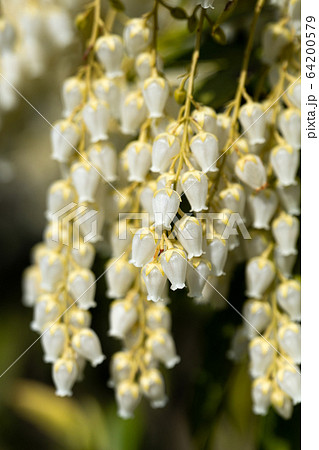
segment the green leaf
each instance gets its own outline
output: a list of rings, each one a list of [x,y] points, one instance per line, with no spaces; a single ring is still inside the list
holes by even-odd
[[[212,36],[215,41],[221,45],[226,45],[227,41],[226,42],[226,37],[224,31],[223,32],[222,28],[218,27],[218,28],[213,30],[212,32]]]
[[[173,17],[177,19],[186,19],[188,17],[186,11],[179,7],[172,7],[174,8],[170,8],[170,13],[172,16]]]

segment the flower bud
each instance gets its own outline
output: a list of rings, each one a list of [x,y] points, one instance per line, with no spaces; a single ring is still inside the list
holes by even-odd
[[[245,302],[243,309],[243,316],[246,318],[248,322],[245,321],[244,325],[246,332],[247,336],[251,339],[256,335],[257,331],[261,333],[265,330],[271,319],[271,314],[272,312],[269,303],[253,300],[249,300]]]
[[[270,161],[275,174],[279,181],[281,185],[286,186],[296,184],[295,178],[299,166],[300,158],[300,152],[288,145],[278,145],[272,149],[270,156]]]
[[[250,145],[262,144],[265,143],[266,138],[265,140],[267,121],[267,117],[265,113],[264,107],[259,103],[252,102],[248,102],[240,108],[239,116],[239,120]]]
[[[83,119],[90,135],[92,144],[99,141],[108,139],[108,135],[107,133],[111,116],[110,109],[108,104],[102,100],[95,99],[91,99],[84,107],[82,113]]]
[[[266,189],[259,192],[255,192],[251,194],[248,198],[248,204],[252,218],[253,222],[253,227],[257,229],[269,229],[269,223],[275,212],[277,208],[278,204],[278,200],[276,194],[272,189]]]
[[[250,368],[250,373],[253,378],[264,376],[266,374],[267,370],[273,361],[274,357],[274,349],[264,338],[260,337],[256,337],[249,343]]]
[[[193,154],[201,169],[205,173],[210,172],[214,172],[218,171],[216,164],[218,160],[219,152],[219,146],[217,137],[213,134],[201,131],[192,138],[190,142],[190,148]]]
[[[89,360],[92,366],[95,367],[100,364],[104,361],[105,357],[102,353],[101,345],[98,337],[95,332],[91,329],[87,328],[81,328],[77,333],[73,335],[72,340],[72,346],[75,351],[81,356],[86,359]]]
[[[295,150],[300,150],[301,144],[301,115],[299,110],[294,108],[288,108],[281,112],[278,118],[278,126],[280,131],[284,138],[291,147]]]
[[[274,408],[278,414],[286,420],[292,417],[293,407],[292,402],[289,396],[285,394],[282,390],[277,387],[273,390],[273,391],[271,395],[271,403]]]
[[[127,146],[126,151],[126,158],[127,158],[129,174],[128,181],[133,182],[144,182],[145,178],[148,173],[151,166],[152,158],[152,148],[150,144],[144,142],[138,141],[133,141]]]
[[[167,250],[161,254],[160,258],[160,262],[164,272],[171,283],[171,290],[182,289],[185,287],[185,283],[187,264],[186,255],[184,251],[177,248],[173,248]]]
[[[68,181],[64,180],[58,180],[51,185],[48,192],[47,199],[47,206],[46,217],[49,221],[53,218],[55,213],[59,211],[73,203],[75,199],[75,192],[73,186]]]
[[[144,81],[143,88],[143,94],[147,108],[148,108],[150,118],[157,118],[162,117],[166,102],[168,98],[169,93],[169,89],[167,81],[163,78],[159,77],[149,77]]]
[[[301,195],[300,184],[298,180],[296,180],[296,184],[288,186],[282,186],[278,180],[276,184],[276,189],[280,202],[288,214],[293,215],[300,215],[300,197]]]
[[[80,131],[77,125],[67,120],[61,120],[55,124],[51,131],[52,158],[52,159],[60,162],[65,163],[69,162],[70,158],[73,154],[78,143],[80,139]]]
[[[140,394],[139,387],[137,383],[125,380],[119,383],[116,388],[116,399],[118,407],[118,414],[120,418],[126,419],[133,418],[133,413],[140,401]]]
[[[152,260],[155,252],[156,247],[156,243],[154,237],[154,233],[148,228],[140,228],[135,234],[132,241],[132,257],[130,263],[135,265],[137,267],[141,267],[145,264]]]
[[[259,189],[263,187],[266,183],[267,179],[265,168],[260,158],[256,155],[251,154],[247,154],[238,160],[235,166],[235,173],[240,180],[248,186],[253,189]]]
[[[135,60],[135,68],[138,78],[143,81],[150,77],[151,75],[152,69],[153,57],[152,53],[148,52],[144,52],[144,53],[139,54]]]
[[[176,350],[174,342],[172,337],[165,329],[159,329],[152,332],[149,336],[146,341],[146,348],[151,352],[154,357],[161,362],[168,368],[173,368],[176,364],[180,362],[180,357],[176,355]]]
[[[202,172],[192,170],[194,171],[189,171],[183,174],[181,183],[185,194],[191,206],[191,211],[199,212],[203,210],[207,210],[206,201],[208,189],[208,179],[206,175]]]
[[[54,383],[56,387],[56,395],[62,397],[68,396],[72,396],[72,388],[77,379],[78,374],[76,361],[72,358],[66,358],[62,357],[56,361],[52,368],[52,375]]]
[[[211,271],[212,267],[209,261],[202,258],[194,258],[188,263],[187,268],[186,276],[187,286],[189,291],[187,296],[193,298],[197,301],[201,301],[203,298],[202,292],[208,277]]]
[[[23,297],[22,301],[24,305],[30,307],[34,305],[41,291],[40,287],[41,281],[41,274],[38,266],[34,265],[29,267],[24,271],[23,276],[22,285]]]
[[[87,242],[80,242],[79,248],[72,248],[71,251],[71,255],[73,259],[79,266],[84,268],[89,270],[92,266],[94,261],[95,255],[95,249],[93,245],[91,243]]]
[[[299,364],[301,361],[301,336],[300,325],[295,323],[291,322],[280,327],[278,333],[278,340],[281,350],[285,352],[288,356],[292,358],[295,363]]]
[[[62,323],[54,323],[48,327],[46,331],[42,334],[41,339],[41,343],[43,348],[44,354],[44,361],[48,363],[54,363],[62,354],[68,340],[68,334],[66,325]]]
[[[112,357],[110,367],[111,378],[108,383],[108,387],[113,387],[122,381],[130,379],[134,369],[134,362],[131,354],[127,351],[116,352]]]
[[[288,396],[292,398],[293,404],[295,405],[301,402],[301,377],[297,370],[290,366],[286,365],[277,372],[276,380],[279,386]]]
[[[34,306],[33,319],[30,326],[32,330],[41,333],[48,322],[53,322],[57,320],[60,314],[60,308],[54,296],[50,294],[42,294],[37,300]]]
[[[278,60],[286,46],[288,45],[291,40],[291,32],[285,27],[279,23],[269,23],[265,28],[262,39],[262,59],[266,64],[271,65]]]
[[[219,277],[225,275],[224,268],[227,260],[228,252],[228,241],[224,239],[220,236],[214,233],[214,237],[209,242],[207,249],[207,254],[210,261],[212,265],[212,275]]]
[[[297,241],[299,234],[299,220],[295,217],[282,212],[272,223],[272,232],[275,240],[278,246],[278,251],[282,253],[282,255],[286,256],[297,253],[296,246]]]
[[[239,215],[244,217],[245,200],[246,200],[245,196],[245,192],[243,188],[240,184],[233,183],[219,193],[219,197],[221,201],[222,207],[230,210],[230,211],[241,214]]]
[[[97,39],[95,46],[95,51],[97,58],[105,69],[107,74],[110,78],[114,78],[123,75],[122,66],[122,62],[124,54],[124,50],[122,38],[115,34],[108,34]]]
[[[123,32],[123,36],[125,47],[129,55],[133,57],[146,50],[150,43],[151,39],[151,30],[147,27],[145,19],[139,18],[133,18],[127,22]]]
[[[194,120],[204,132],[211,134],[216,134],[217,128],[217,115],[215,111],[211,108],[206,106],[203,106],[198,109],[195,109],[192,114],[192,117]],[[196,132],[198,131],[197,127],[193,126],[194,127],[194,131]]]
[[[39,266],[41,274],[41,289],[49,292],[53,292],[56,290],[57,286],[63,279],[65,267],[65,260],[63,256],[53,251],[48,250],[44,249],[39,256]]]
[[[186,251],[188,259],[192,259],[193,257],[197,257],[201,256],[203,252],[202,247],[202,226],[197,218],[186,215],[175,224],[175,228],[177,232],[177,238],[178,240]]]
[[[100,173],[103,177],[105,181],[112,182],[117,179],[116,169],[117,171],[117,156],[116,151],[113,145],[109,142],[100,142],[91,146],[88,154],[89,160],[92,164]]]
[[[128,93],[125,97],[123,102],[121,106],[121,130],[123,134],[128,135],[135,135],[138,131],[141,125],[145,121],[147,114],[147,110],[145,104],[144,99],[140,91],[134,91]]]
[[[246,296],[253,298],[260,299],[273,281],[275,277],[275,267],[273,263],[269,260],[261,256],[260,257],[256,257],[249,260],[246,266],[246,281],[247,289]]]
[[[70,77],[65,80],[63,84],[62,91],[62,95],[64,107],[64,112],[63,114],[65,118],[72,114],[72,112],[84,102],[86,86],[85,87],[85,82],[77,77]]]
[[[154,172],[164,173],[167,169],[175,156],[179,154],[180,148],[180,142],[178,138],[171,134],[167,133],[160,133],[154,140],[152,150],[152,164],[151,171]]]
[[[165,388],[163,376],[161,374],[158,369],[150,369],[150,370],[143,372],[139,380],[139,383],[141,387],[142,392],[150,401],[151,407],[156,408],[160,408],[165,406],[167,402],[167,398],[165,394]]]
[[[147,300],[150,300],[156,302],[163,299],[165,283],[167,279],[166,275],[165,275],[163,270],[161,264],[157,263],[149,263],[144,266],[142,270],[142,276],[146,286],[147,292]]]
[[[94,301],[95,291],[95,275],[91,271],[87,269],[82,268],[71,271],[68,277],[67,286],[68,291],[72,298],[79,308],[86,310],[97,305]]]
[[[171,327],[171,315],[169,309],[162,303],[158,303],[156,304],[152,304],[147,307],[146,314],[146,325],[149,329],[154,330],[161,328],[169,331]]]
[[[266,378],[258,378],[254,380],[252,387],[253,413],[264,416],[267,414],[270,405],[271,389],[272,391],[271,385],[271,381]]]
[[[108,286],[108,290],[106,295],[110,298],[120,298],[124,297],[131,286],[135,278],[135,270],[123,257],[117,260],[110,260],[106,274],[106,281]]]
[[[285,312],[289,314],[291,320],[296,321],[300,321],[301,317],[301,290],[300,283],[294,280],[288,280],[283,282],[277,287],[276,294],[277,301],[279,305]]]
[[[179,194],[175,190],[168,188],[158,190],[154,193],[153,202],[153,210],[155,222],[155,229],[160,230],[163,228],[167,230],[171,230],[171,223],[176,215],[181,201]]]
[[[116,81],[106,77],[102,77],[97,79],[93,82],[93,87],[94,93],[97,99],[101,100],[112,106],[110,110],[110,114],[116,119],[119,119],[120,115],[120,110],[121,94],[122,96],[120,85]]]
[[[118,300],[112,302],[110,309],[109,315],[110,329],[108,335],[114,337],[123,339],[137,321],[138,315],[136,307],[132,301],[128,300]]]
[[[72,165],[71,170],[71,176],[73,184],[77,192],[78,196],[78,202],[80,203],[89,202],[93,203],[95,200],[95,195],[99,184],[100,176],[96,169],[92,166],[85,162],[77,162]]]

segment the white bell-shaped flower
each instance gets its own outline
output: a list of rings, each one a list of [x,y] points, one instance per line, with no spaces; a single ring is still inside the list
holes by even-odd
[[[253,411],[255,414],[265,416],[267,413],[270,405],[271,397],[271,393],[272,389],[270,380],[266,378],[258,378],[253,381],[252,387],[252,391]]]
[[[248,198],[248,204],[253,223],[253,227],[257,229],[269,229],[269,223],[273,216],[276,210],[278,205],[278,201],[276,193],[270,189],[264,189],[263,191],[257,192],[252,193]]]
[[[55,217],[55,213],[57,213],[61,210],[70,205],[74,204],[75,198],[75,191],[73,187],[69,181],[65,180],[58,180],[51,185],[48,192],[47,199],[47,209],[45,214],[48,221]]]
[[[248,102],[240,108],[239,115],[239,120],[243,129],[243,131],[251,145],[262,144],[266,141],[265,134],[266,136],[267,116],[265,110],[262,104],[254,102]]]
[[[94,300],[96,286],[95,285],[95,276],[92,271],[82,268],[71,271],[68,277],[67,284],[68,291],[72,298],[79,308],[86,310],[97,305]]]
[[[293,404],[291,398],[280,389],[277,386],[273,391],[271,395],[271,403],[273,407],[280,416],[287,420],[291,418],[293,411]]]
[[[285,352],[289,357],[291,357],[296,364],[300,364],[301,360],[301,331],[300,326],[301,325],[291,322],[281,326],[278,331],[278,340],[281,350]]]
[[[280,201],[282,205],[288,214],[295,215],[299,216],[300,212],[300,200],[301,194],[300,183],[297,179],[295,184],[289,186],[285,186],[281,185],[279,181],[277,181],[276,186],[276,190]]]
[[[108,288],[107,295],[110,298],[120,298],[124,297],[131,286],[135,278],[136,273],[133,267],[123,257],[117,260],[110,260],[106,274],[106,280]]]
[[[115,34],[109,34],[99,37],[95,44],[95,53],[98,59],[103,66],[106,71],[108,77],[113,78],[123,75],[122,67],[122,63],[124,54],[124,49],[123,42],[121,37]]]
[[[142,276],[146,286],[147,294],[147,300],[150,300],[156,302],[164,298],[165,283],[167,278],[162,268],[161,264],[155,262],[151,263],[145,265],[142,270]]]
[[[215,134],[219,141],[219,149],[220,151],[224,150],[224,151],[229,149],[224,148],[228,140],[231,124],[231,118],[225,114],[224,113],[221,113],[217,114],[217,119],[216,123],[217,127]]]
[[[182,289],[185,287],[185,283],[186,275],[187,264],[186,255],[184,251],[178,248],[171,248],[162,253],[160,257],[160,262],[164,272],[171,283],[171,290]]]
[[[70,158],[75,152],[76,146],[78,145],[80,138],[80,131],[77,125],[70,121],[66,120],[62,120],[54,124],[54,125],[51,131],[52,158],[52,159],[60,162],[65,163],[69,162]]]
[[[297,258],[297,254],[291,254],[286,256],[281,253],[280,248],[276,245],[274,252],[274,257],[275,263],[279,271],[284,277],[289,278],[290,278]]]
[[[73,230],[74,232],[74,239],[76,243],[77,236],[76,232],[79,230],[80,235],[85,242],[89,242],[93,244],[102,240],[103,240],[102,233],[103,228],[105,221],[105,211],[97,206],[90,204],[84,207],[83,206],[77,211],[81,212],[81,208],[84,208],[83,213],[80,214],[76,223],[77,227]]]
[[[301,81],[299,78],[299,80],[295,82],[292,86],[290,86],[287,92],[287,96],[291,103],[293,103],[294,106],[299,109],[301,108]]]
[[[54,296],[50,294],[42,294],[37,300],[34,306],[33,315],[33,319],[30,326],[32,330],[41,333],[43,330],[46,324],[56,321],[59,317],[61,312],[59,304]]]
[[[262,38],[262,58],[263,62],[271,66],[281,55],[286,46],[288,45],[292,38],[291,33],[286,27],[279,23],[269,23],[265,28]]]
[[[135,69],[138,77],[142,82],[148,78],[151,77],[153,67],[154,59],[153,55],[150,51],[146,51],[146,52],[141,53],[136,57],[135,62]],[[157,60],[156,63],[158,68],[162,71],[163,66],[163,62],[159,56],[157,56]]]
[[[41,282],[41,273],[38,266],[34,265],[29,267],[24,271],[23,275],[22,284],[22,288],[23,294],[22,301],[24,305],[30,307],[34,305],[41,292],[40,286]]]
[[[268,233],[264,231],[258,230],[254,230],[254,229],[249,231],[251,236],[251,239],[245,239],[243,243],[245,249],[246,259],[250,259],[259,255],[263,253],[269,245],[270,243],[270,237]]]
[[[66,358],[62,357],[55,362],[52,368],[52,376],[56,389],[56,395],[62,397],[68,396],[72,396],[72,388],[77,379],[78,373],[76,361],[74,358]]]
[[[44,361],[50,363],[54,363],[62,354],[68,340],[68,334],[66,325],[63,323],[54,323],[49,325],[46,331],[42,334],[41,339],[41,343],[43,348],[44,354]]]
[[[208,180],[207,176],[203,172],[197,171],[191,170],[193,171],[188,171],[183,174],[181,183],[184,192],[191,206],[191,211],[199,212],[203,210],[207,210],[206,201],[208,189]]]
[[[180,357],[176,354],[176,350],[174,341],[172,337],[165,329],[159,329],[152,332],[149,336],[146,341],[146,348],[152,353],[153,357],[164,364],[168,368],[173,368],[176,364],[180,362]]]
[[[91,202],[91,203],[95,202],[95,196],[98,186],[100,180],[100,176],[97,170],[91,165],[86,162],[77,162],[72,165],[71,170],[71,175],[72,181],[78,195],[78,203]]]
[[[253,300],[249,300],[245,302],[243,309],[243,315],[248,322],[245,321],[244,326],[247,335],[250,339],[255,336],[257,332],[261,333],[265,330],[271,319],[271,314],[272,312],[269,303],[262,301]]]
[[[269,260],[261,256],[260,257],[256,257],[249,260],[246,266],[246,284],[247,288],[246,295],[252,298],[260,299],[273,281],[275,277],[275,267],[273,263]]]
[[[81,356],[90,361],[91,365],[95,367],[100,364],[104,361],[105,357],[102,352],[100,341],[97,335],[92,329],[88,328],[81,328],[77,333],[73,335],[72,340],[72,346],[75,351]]]
[[[169,92],[169,87],[167,82],[164,78],[156,76],[158,77],[150,77],[145,80],[143,86],[143,94],[147,108],[148,108],[150,118],[157,118],[162,117],[165,106],[168,98]]]
[[[179,154],[180,148],[180,143],[179,139],[175,136],[171,134],[165,132],[158,135],[154,140],[152,150],[152,162],[151,171],[157,173],[164,173],[168,168],[171,163],[173,158]]]
[[[110,308],[109,317],[110,328],[108,334],[113,337],[123,339],[133,326],[136,322],[138,318],[138,314],[137,309],[133,301],[127,300],[116,300],[118,301],[113,301]]]
[[[145,264],[151,261],[154,256],[156,245],[154,234],[149,228],[141,228],[135,233],[132,242],[132,257],[130,263],[135,265],[137,267],[141,267]]]
[[[301,377],[297,370],[289,365],[285,365],[284,367],[280,368],[277,373],[276,380],[279,386],[285,393],[291,397],[294,405],[295,405],[301,402]]]
[[[266,171],[264,166],[260,158],[256,155],[251,154],[247,154],[238,160],[235,166],[235,173],[240,180],[241,181],[253,189],[259,189],[263,187],[266,183],[267,179]]]
[[[149,329],[154,330],[161,328],[161,329],[165,329],[169,331],[171,328],[171,317],[170,310],[166,307],[164,303],[160,302],[155,304],[149,304],[147,308],[145,317],[146,321],[146,324]]]
[[[249,343],[250,368],[250,373],[253,378],[260,377],[264,376],[266,374],[267,370],[273,361],[274,357],[274,349],[264,338],[260,337],[256,337]]]
[[[70,327],[73,327],[73,329],[89,328],[91,324],[92,319],[92,315],[89,311],[80,309],[80,308],[75,305],[73,305],[67,313],[68,323]]]
[[[103,177],[105,181],[110,182],[114,182],[117,178],[117,156],[116,151],[113,145],[108,141],[104,142],[99,142],[91,146],[88,153],[89,160],[92,164],[98,171]]]
[[[278,126],[280,131],[284,138],[291,147],[295,150],[300,150],[301,144],[301,114],[299,110],[294,108],[288,108],[281,112],[278,118]]]
[[[165,172],[159,176],[156,181],[156,185],[157,189],[155,190],[163,189],[166,187],[174,188],[175,174],[169,172]]]
[[[203,235],[202,227],[199,220],[195,217],[186,215],[175,224],[175,229],[177,233],[177,238],[178,240],[186,251],[188,259],[192,259],[194,257],[199,257],[203,254],[202,243],[202,233]]]
[[[112,256],[115,257],[119,256],[124,253],[130,244],[132,240],[132,235],[128,227],[127,221],[125,220],[120,220],[114,224],[112,229],[110,238],[112,251]]]
[[[150,216],[150,222],[154,222],[153,211],[153,205],[152,207],[153,198],[155,191],[160,188],[156,188],[156,182],[154,181],[150,181],[141,188],[140,195],[140,204],[142,208],[142,212],[143,211],[147,212]]]
[[[190,142],[190,148],[193,154],[201,169],[205,173],[210,172],[214,172],[218,171],[216,164],[218,160],[219,152],[219,145],[217,137],[213,134],[207,132],[201,131],[192,138]]]
[[[128,181],[133,182],[144,182],[145,178],[148,173],[151,166],[152,158],[152,146],[147,143],[139,141],[132,141],[126,148],[126,155],[128,166],[129,174]]]
[[[63,280],[65,268],[65,261],[64,256],[60,254],[53,251],[47,250],[44,249],[39,256],[39,266],[41,274],[41,289],[50,292],[54,292],[56,289],[58,284]]]
[[[165,406],[167,402],[167,397],[165,394],[165,385],[163,377],[158,369],[153,368],[147,371],[143,372],[139,380],[142,392],[150,401],[151,407],[156,408],[160,408]]]
[[[296,246],[299,234],[299,230],[300,226],[299,221],[296,217],[289,215],[283,212],[272,222],[272,233],[276,242],[278,246],[278,250],[285,256],[297,253]]]
[[[140,390],[138,384],[134,382],[128,380],[124,380],[119,383],[116,387],[116,400],[118,407],[118,416],[123,419],[128,419],[134,417],[134,411],[138,405],[141,399]]]
[[[233,212],[238,213],[243,217],[244,213],[246,198],[244,189],[241,185],[237,183],[233,183],[219,193],[219,197],[221,201],[222,207],[228,209]]]
[[[108,134],[107,134],[111,117],[111,114],[109,106],[105,101],[96,99],[91,99],[84,107],[82,111],[82,116],[89,133],[90,133],[91,142],[95,143],[99,141],[108,139]]]
[[[123,134],[128,135],[136,135],[141,125],[145,120],[147,116],[147,108],[146,108],[143,96],[139,91],[134,91],[129,93],[125,96],[121,106],[121,130]]]
[[[281,185],[286,186],[296,184],[295,178],[299,166],[300,158],[300,152],[288,145],[278,145],[272,149],[270,156],[270,161],[275,174],[279,181]]]
[[[168,188],[158,190],[154,193],[153,202],[153,209],[155,224],[155,228],[158,230],[162,230],[162,228],[169,230],[171,229],[171,223],[176,215],[181,201],[179,194],[175,190]]]
[[[111,379],[107,382],[109,387],[113,387],[122,381],[130,379],[134,369],[134,361],[132,355],[129,351],[121,351],[113,354],[111,361],[110,368]]]
[[[64,111],[63,113],[64,117],[68,117],[77,108],[84,102],[86,86],[84,81],[77,77],[71,77],[66,79],[63,83],[62,92],[62,96],[64,107]]]
[[[211,108],[206,106],[203,106],[198,109],[195,109],[192,113],[192,117],[194,120],[204,132],[215,135],[217,130],[217,115],[215,111]],[[194,132],[198,132],[198,130],[196,126],[192,126],[194,127]]]
[[[286,280],[277,287],[276,294],[277,301],[279,305],[285,312],[289,314],[291,320],[296,321],[300,321],[301,317],[301,290],[300,283],[295,280]]]
[[[187,265],[186,279],[186,283],[189,291],[187,295],[192,298],[193,298],[197,301],[201,301],[203,298],[202,292],[212,268],[210,262],[202,258],[193,258]]]
[[[60,49],[64,49],[72,43],[74,38],[74,29],[71,17],[69,11],[59,6],[53,7],[55,6],[47,5],[49,9],[46,9],[45,21],[46,33],[48,37],[50,44],[55,46]]]
[[[120,114],[120,106],[122,93],[120,84],[116,80],[105,77],[101,77],[93,81],[93,88],[96,98],[101,100],[112,106],[110,110],[111,116],[119,120]]]
[[[227,259],[229,247],[228,241],[224,239],[220,236],[218,234],[214,233],[213,239],[210,240],[207,249],[207,255],[212,266],[212,275],[219,277],[225,274],[224,269]]]
[[[128,21],[125,26],[123,33],[124,44],[128,54],[133,57],[146,50],[150,43],[151,39],[151,30],[147,26],[146,20],[139,18],[133,18]]]
[[[78,248],[72,248],[71,251],[71,255],[73,259],[79,266],[84,268],[89,269],[92,267],[94,261],[95,255],[95,249],[93,245],[91,243],[87,242],[80,242],[80,244]]]

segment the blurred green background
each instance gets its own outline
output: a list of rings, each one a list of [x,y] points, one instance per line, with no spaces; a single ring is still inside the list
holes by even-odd
[[[55,398],[51,380],[51,366],[43,363],[40,341],[36,343],[0,379],[0,449],[105,450],[296,450],[300,448],[300,406],[295,407],[292,419],[286,422],[272,411],[264,418],[254,416],[251,411],[250,384],[247,360],[235,365],[226,356],[233,333],[242,320],[232,309],[223,307],[223,299],[218,306],[194,305],[184,292],[173,295],[171,306],[173,318],[173,332],[181,362],[175,369],[164,373],[170,402],[163,410],[151,410],[146,401],[139,407],[133,420],[125,421],[117,418],[113,391],[106,387],[110,357],[121,345],[107,337],[109,301],[104,298],[105,286],[102,278],[97,285],[98,306],[93,312],[93,327],[100,337],[107,361],[94,369],[87,367],[84,381],[75,386],[73,399]],[[5,115],[0,133],[0,229],[1,251],[0,273],[1,279],[0,374],[33,343],[38,336],[29,329],[32,312],[21,305],[21,275],[25,267],[29,265],[30,248],[40,240],[45,223],[44,217],[46,190],[50,183],[58,177],[57,166],[50,160],[49,125],[21,99],[16,109]],[[207,29],[204,35],[201,62],[198,73],[196,98],[218,109],[233,97],[254,2],[241,0],[224,28],[228,43],[224,47],[214,42]],[[60,88],[62,80],[73,73],[80,61],[81,49],[76,43],[48,61],[48,67],[43,77],[25,83],[23,94],[52,124],[61,114]],[[194,36],[188,33],[184,21],[177,22],[164,15],[161,20],[160,50],[172,77],[185,72],[190,59]],[[234,272],[228,297],[229,301],[240,311],[244,300],[244,265],[239,265]],[[256,84],[263,72],[258,59],[258,43],[261,36],[257,35],[255,48],[250,66],[248,89]],[[152,1],[125,1],[131,17],[149,9]],[[267,6],[258,25],[259,34],[264,24],[276,16],[275,8]],[[104,261],[98,256],[94,267],[97,274],[101,273]],[[190,8],[192,2],[170,2]]]

